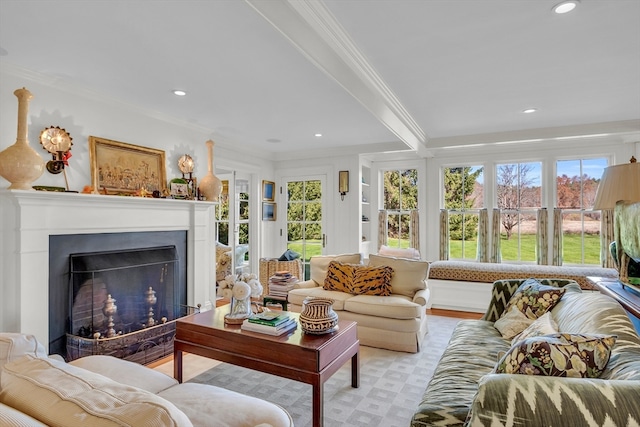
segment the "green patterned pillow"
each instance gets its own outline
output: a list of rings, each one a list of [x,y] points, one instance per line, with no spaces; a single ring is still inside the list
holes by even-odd
[[[327,290],[333,290],[348,293],[352,293],[352,286],[354,271],[356,265],[337,261],[331,261],[328,267],[327,274],[324,281],[323,288]]]
[[[541,316],[555,306],[560,300],[566,289],[544,285],[534,279],[526,279],[518,288],[509,301],[503,315],[509,312],[514,305],[530,319],[536,319]]]
[[[354,277],[352,285],[352,293],[358,295],[372,295],[387,296],[391,295],[391,280],[394,270],[388,266],[379,266],[375,267],[367,266],[356,266],[354,270]]]
[[[609,360],[611,350],[616,341],[617,336],[572,334],[555,334],[528,338],[517,343],[499,360],[496,369],[496,373],[518,374],[584,378],[597,378],[602,374]]]

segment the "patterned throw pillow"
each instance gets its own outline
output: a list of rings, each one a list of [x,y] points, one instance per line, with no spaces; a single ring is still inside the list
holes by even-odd
[[[522,332],[534,322],[534,320],[527,317],[514,305],[506,314],[494,322],[494,326],[501,334],[504,339],[511,339]]]
[[[521,341],[527,338],[540,336],[554,334],[559,332],[557,323],[553,319],[550,312],[546,312],[520,333],[515,336],[512,340],[511,345],[515,345],[519,341]]]
[[[522,283],[511,297],[503,314],[509,312],[514,305],[530,319],[536,319],[554,307],[560,300],[566,289],[551,286],[543,285],[535,279],[528,279]]]
[[[324,289],[338,291],[348,293],[352,293],[352,287],[354,272],[356,265],[337,261],[331,261],[328,267],[323,286]]]
[[[391,280],[393,273],[393,269],[388,266],[379,266],[375,267],[365,266],[356,266],[354,272],[354,276],[351,293],[358,295],[372,295],[387,296],[391,295]]]
[[[609,360],[611,350],[616,341],[617,336],[570,334],[554,334],[538,337],[533,337],[520,341],[511,348],[499,361],[496,368],[496,373],[536,375],[564,377],[591,378],[597,378],[602,374]]]

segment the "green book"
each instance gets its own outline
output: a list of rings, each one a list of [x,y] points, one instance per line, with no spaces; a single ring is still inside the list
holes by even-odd
[[[270,311],[268,312],[259,313],[249,318],[248,321],[251,323],[266,325],[271,326],[277,326],[286,322],[290,319],[289,312],[284,311],[280,312]]]

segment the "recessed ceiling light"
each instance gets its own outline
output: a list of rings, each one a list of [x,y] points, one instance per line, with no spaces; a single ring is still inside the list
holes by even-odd
[[[538,110],[535,108],[528,108],[530,109],[526,109],[522,111],[523,113],[527,114],[536,112]]]
[[[322,134],[321,133],[317,133],[313,136],[318,137],[322,137]]]
[[[182,90],[173,90],[173,93],[177,96],[185,96],[186,94],[186,92]]]
[[[270,138],[266,140],[266,142],[271,143],[280,143],[281,141],[280,139],[274,138]]]
[[[563,14],[571,11],[575,9],[577,6],[579,2],[578,0],[571,0],[569,1],[565,1],[560,3],[553,7],[553,11],[558,14]]]

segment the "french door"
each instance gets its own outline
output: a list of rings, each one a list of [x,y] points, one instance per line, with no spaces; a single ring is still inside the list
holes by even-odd
[[[324,254],[326,240],[324,218],[324,190],[326,186],[324,175],[297,177],[283,179],[286,191],[284,195],[286,199],[286,223],[285,227],[287,243],[287,248],[300,254],[304,265],[304,281],[310,278],[309,260],[312,256]]]

